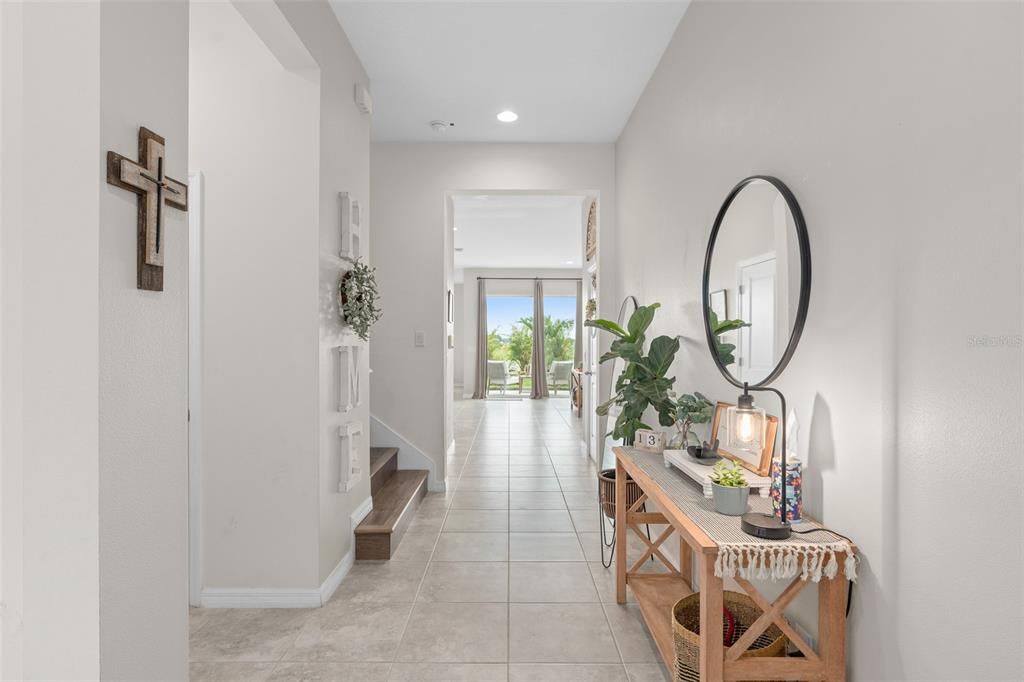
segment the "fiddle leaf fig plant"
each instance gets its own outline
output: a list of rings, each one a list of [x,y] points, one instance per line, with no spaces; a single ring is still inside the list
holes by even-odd
[[[599,359],[601,363],[622,359],[625,367],[617,378],[612,398],[596,407],[596,414],[607,417],[613,404],[621,408],[609,435],[632,446],[637,430],[652,428],[643,421],[645,412],[650,408],[656,410],[661,426],[672,426],[675,422],[676,407],[670,392],[676,378],[666,376],[680,347],[679,339],[667,336],[659,336],[653,339],[646,351],[646,333],[660,304],[638,307],[624,328],[615,322],[601,319],[585,321],[585,326],[601,329],[615,336],[608,352]]]
[[[747,486],[743,468],[731,460],[722,459],[714,465],[711,472],[708,477],[714,483],[720,486],[738,488]]]
[[[695,424],[701,424],[709,422],[714,414],[714,405],[705,396],[698,392],[691,394],[683,394],[676,402],[675,416],[677,429],[682,436],[682,447],[686,447],[689,443],[691,435],[699,443],[699,439],[691,427]]]
[[[719,320],[716,313],[709,309],[708,314],[709,327],[714,338],[718,357],[723,367],[727,367],[735,362],[734,352],[736,348],[735,344],[726,343],[722,341],[721,335],[728,332],[737,330],[744,327],[749,327],[750,324],[740,319],[727,320]]]

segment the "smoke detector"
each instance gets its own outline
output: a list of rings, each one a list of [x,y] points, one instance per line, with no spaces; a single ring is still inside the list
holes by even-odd
[[[441,120],[434,120],[430,122],[431,129],[436,133],[442,133],[448,129],[455,127],[455,123],[453,122]]]

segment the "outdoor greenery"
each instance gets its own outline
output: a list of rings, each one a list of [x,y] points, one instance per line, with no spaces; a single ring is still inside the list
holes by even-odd
[[[501,336],[496,328],[488,334],[488,357],[492,360],[508,360],[518,365],[519,372],[528,373],[532,358],[533,332],[533,318],[525,317],[519,319],[512,328],[511,333],[507,336]],[[575,351],[574,320],[562,319],[554,319],[546,314],[544,324],[545,368],[549,367],[553,361],[574,360]]]
[[[643,421],[644,414],[649,407],[657,411],[661,426],[672,426],[676,421],[676,405],[670,392],[676,377],[666,377],[680,346],[679,337],[659,336],[651,341],[649,349],[645,354],[646,333],[660,304],[655,303],[648,306],[639,306],[629,319],[626,330],[611,320],[587,320],[584,325],[607,331],[615,336],[609,351],[600,358],[601,363],[621,358],[625,364],[621,374],[616,378],[615,392],[611,399],[595,408],[598,415],[607,416],[613,404],[621,408],[610,435],[632,446],[637,429],[652,428]]]
[[[712,471],[709,475],[710,480],[718,485],[725,487],[746,487],[747,483],[745,479],[743,468],[731,460],[723,459],[714,465]]]

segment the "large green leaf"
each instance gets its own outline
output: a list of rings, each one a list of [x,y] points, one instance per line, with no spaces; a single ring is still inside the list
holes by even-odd
[[[617,336],[624,338],[628,336],[628,332],[619,325],[613,321],[602,319],[597,319],[595,320],[588,320],[584,322],[584,326],[589,327],[593,327],[607,331]]]
[[[653,321],[656,309],[660,307],[659,302],[645,306],[639,306],[630,318],[627,325],[629,339],[635,342],[638,342],[650,326]]]
[[[648,357],[647,366],[655,376],[664,376],[669,370],[680,347],[680,342],[678,337],[659,336],[651,342]]]

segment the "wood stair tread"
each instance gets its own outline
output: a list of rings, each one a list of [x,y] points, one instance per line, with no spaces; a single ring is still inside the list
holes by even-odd
[[[392,447],[370,447],[370,477],[374,475],[389,462],[392,458],[397,457],[398,452],[398,448]]]
[[[355,529],[355,534],[388,533],[394,531],[399,524],[407,508],[418,503],[418,498],[425,492],[428,470],[397,470],[373,497],[373,509]]]

